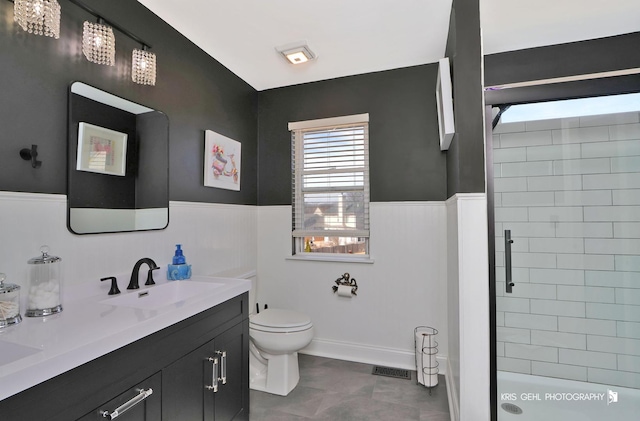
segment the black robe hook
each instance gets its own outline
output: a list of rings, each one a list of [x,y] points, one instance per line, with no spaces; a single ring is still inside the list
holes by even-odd
[[[42,161],[38,161],[37,158],[38,154],[37,149],[37,145],[32,145],[31,148],[32,149],[24,148],[20,150],[20,154],[21,158],[28,161],[29,160],[31,161],[32,167],[37,169],[41,167]]]

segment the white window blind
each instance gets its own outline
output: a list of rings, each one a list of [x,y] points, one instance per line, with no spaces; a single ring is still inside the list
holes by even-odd
[[[369,194],[368,115],[361,115],[367,117],[361,122],[329,125],[320,127],[307,127],[309,124],[292,123],[292,147],[293,237],[329,236],[334,237],[369,237]],[[337,119],[317,120],[308,123],[341,122]],[[348,121],[360,116],[350,116],[345,118]]]

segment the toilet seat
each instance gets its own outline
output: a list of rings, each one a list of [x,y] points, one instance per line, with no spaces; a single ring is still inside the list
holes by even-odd
[[[266,332],[281,333],[298,332],[307,330],[313,327],[310,317],[305,314],[291,310],[275,309],[266,309],[261,312],[250,316],[250,328],[256,330]]]

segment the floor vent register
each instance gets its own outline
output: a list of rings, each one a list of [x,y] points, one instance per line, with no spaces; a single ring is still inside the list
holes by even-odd
[[[374,366],[372,373],[374,375],[378,375],[390,377],[411,380],[411,373],[409,370],[379,366]]]

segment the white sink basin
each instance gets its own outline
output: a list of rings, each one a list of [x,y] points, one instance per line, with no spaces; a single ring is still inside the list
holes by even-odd
[[[152,286],[148,288],[140,289],[100,301],[100,303],[109,305],[151,310],[170,305],[178,304],[190,298],[207,293],[222,286],[223,284],[208,282],[186,281],[173,281],[168,283],[159,285]]]
[[[4,365],[39,352],[42,350],[40,349],[31,347],[13,343],[4,341],[0,341],[0,366]]]

